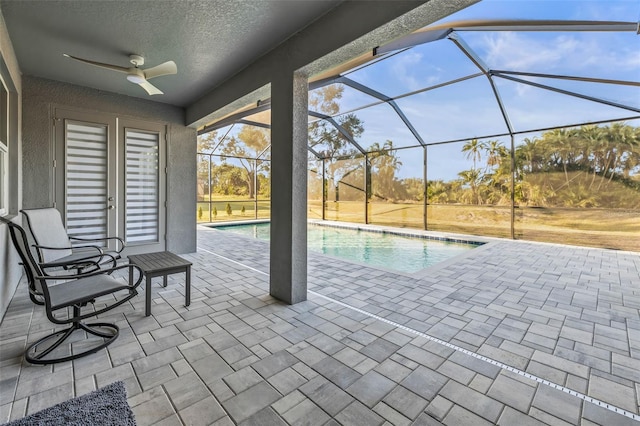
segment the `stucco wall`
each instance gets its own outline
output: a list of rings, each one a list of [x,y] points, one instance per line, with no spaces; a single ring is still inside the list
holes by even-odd
[[[9,145],[10,167],[10,184],[9,215],[6,217],[19,223],[20,218],[14,216],[21,205],[20,165],[21,147],[21,79],[20,72],[17,62],[1,11],[0,12],[0,64],[3,69],[2,73],[7,73],[16,97],[17,106],[16,110],[17,114],[11,118],[13,129]],[[18,285],[23,270],[18,263],[18,257],[11,244],[6,226],[0,223],[0,320],[1,320]]]
[[[195,252],[196,248],[196,130],[184,126],[184,109],[157,102],[148,101],[83,87],[29,76],[24,76],[23,81],[23,167],[26,172],[23,178],[24,194],[23,207],[27,208],[51,206],[53,202],[53,180],[51,174],[51,166],[54,158],[52,129],[50,116],[53,106],[62,106],[117,115],[118,116],[167,123],[168,127],[167,168],[167,249],[179,253]]]

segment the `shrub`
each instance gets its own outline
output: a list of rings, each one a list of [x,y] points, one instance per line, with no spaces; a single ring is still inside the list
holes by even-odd
[[[226,208],[226,212],[228,216],[231,216],[232,214],[232,209],[230,203],[227,203]]]
[[[245,208],[244,204],[241,209],[241,213],[244,217],[246,211]]]
[[[202,206],[199,206],[198,211],[198,219],[201,220],[202,220],[203,212]]]
[[[217,219],[217,213],[218,215],[217,209],[214,205],[213,209],[212,214],[215,220],[216,217]]]

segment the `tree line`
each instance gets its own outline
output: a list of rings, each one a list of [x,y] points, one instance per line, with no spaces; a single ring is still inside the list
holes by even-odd
[[[514,200],[518,205],[545,207],[605,207],[636,208],[640,207],[638,192],[640,185],[638,174],[640,170],[640,129],[623,123],[614,123],[605,126],[589,125],[566,129],[556,129],[542,133],[539,137],[526,138],[514,149]],[[481,141],[473,139],[462,145],[462,152],[474,162],[471,168],[458,173],[459,179],[452,181],[429,181],[429,202],[434,203],[455,203],[508,205],[511,201],[511,151],[497,140]]]
[[[517,205],[547,207],[610,207],[639,208],[640,129],[621,122],[603,126],[591,125],[543,132],[540,136],[523,139],[513,152],[500,141],[471,139],[461,145],[461,155],[471,162],[471,168],[458,172],[455,180],[429,179],[426,187],[427,201],[432,204],[509,205],[514,199]],[[363,153],[351,142],[359,139],[366,130],[365,123],[353,113],[339,115],[339,100],[344,93],[341,85],[329,85],[310,92],[309,101],[310,109],[335,118],[333,123],[319,118],[309,124],[309,198],[321,200],[323,192],[329,200],[341,201],[371,200],[394,202],[423,202],[425,194],[423,178],[398,178],[402,163],[392,140],[376,142]],[[201,194],[212,194],[270,198],[269,130],[244,124],[233,136],[219,135],[215,132],[199,137],[199,152],[209,152],[215,148],[221,161],[211,164],[211,179],[210,183],[208,158],[202,155],[197,163]],[[515,179],[512,183],[512,166]],[[322,180],[324,166],[324,186]]]

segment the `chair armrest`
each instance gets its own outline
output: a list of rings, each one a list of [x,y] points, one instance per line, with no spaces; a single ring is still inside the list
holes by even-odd
[[[46,262],[40,262],[39,265],[42,268],[64,267],[66,270],[68,266],[75,266],[88,263],[98,265],[106,255],[105,254],[100,247],[89,245],[87,246],[76,246],[72,249],[91,249],[96,251],[94,252],[87,250],[86,255],[69,261],[69,260],[61,262],[56,261]],[[49,247],[34,244],[33,246],[39,250],[41,249],[52,250],[68,250],[72,248]]]
[[[101,257],[96,266],[100,269],[101,265],[105,265],[111,263],[111,268],[113,268],[117,266],[117,262],[118,258],[117,258],[113,255],[110,253],[104,253]]]
[[[103,251],[101,247],[93,245],[74,246],[70,247],[51,247],[34,244],[32,246],[38,249],[53,250],[63,250],[84,249],[96,249],[99,253],[93,256],[97,256],[99,254],[103,254]]]
[[[89,242],[94,241],[103,241],[116,240],[119,242],[120,248],[115,251],[120,254],[125,247],[125,243],[123,239],[119,237],[115,236],[114,237],[94,238],[69,237],[70,240],[81,241],[85,241]]]
[[[59,281],[62,280],[75,280],[83,278],[87,278],[98,275],[106,274],[110,274],[115,271],[126,268],[133,268],[138,270],[138,279],[134,285],[128,285],[132,289],[138,287],[142,281],[143,275],[143,271],[139,266],[132,264],[126,263],[128,264],[122,264],[115,267],[93,271],[89,272],[70,275],[40,276],[35,276],[35,280],[46,280],[44,281],[55,280]]]

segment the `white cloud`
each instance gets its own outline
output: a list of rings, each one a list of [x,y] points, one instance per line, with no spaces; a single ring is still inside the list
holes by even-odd
[[[637,72],[640,66],[640,49],[635,35],[632,40],[626,37],[604,37],[600,34],[580,33],[569,35],[564,34],[556,35],[551,34],[531,33],[500,32],[487,34],[480,39],[477,48],[486,53],[485,57],[489,66],[495,69],[520,70],[546,70],[550,73],[561,68],[563,72],[574,71],[578,74],[591,74],[595,71],[602,71],[611,70]]]
[[[511,70],[523,70],[542,67],[551,68],[560,60],[570,54],[576,47],[576,41],[569,36],[560,36],[552,43],[546,43],[512,32],[488,33],[482,40],[483,44],[482,48],[487,52],[486,58],[489,66],[493,68]]]
[[[412,90],[416,90],[420,88],[420,83],[413,71],[414,67],[421,65],[424,56],[411,50],[393,62],[393,65],[391,70],[398,80],[400,80],[405,87],[409,87]]]
[[[392,60],[392,65],[390,71],[391,76],[399,81],[400,85],[407,91],[415,91],[434,84],[442,79],[441,77],[444,70],[426,59],[423,54],[415,50],[411,50]]]

